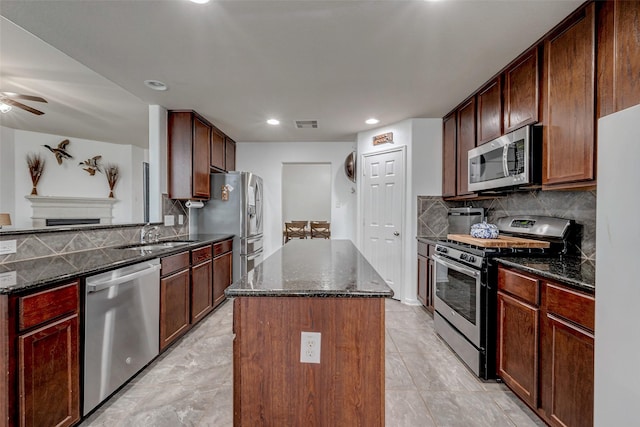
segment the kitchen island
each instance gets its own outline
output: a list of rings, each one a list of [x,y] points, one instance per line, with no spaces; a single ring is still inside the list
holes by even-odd
[[[311,426],[342,425],[384,426],[385,390],[385,345],[384,330],[385,298],[393,296],[393,292],[352,243],[347,240],[296,240],[288,243],[225,291],[228,297],[234,297],[234,426],[300,425]]]

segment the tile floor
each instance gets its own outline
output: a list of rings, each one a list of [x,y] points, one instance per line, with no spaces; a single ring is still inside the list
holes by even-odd
[[[432,317],[421,307],[408,306],[394,300],[386,300],[386,427],[393,427],[458,427],[545,426],[542,422],[502,384],[483,382],[476,378],[434,333]],[[223,427],[232,426],[232,304],[227,302],[191,331],[183,339],[162,355],[86,420],[80,426],[130,426],[169,427],[184,426]]]

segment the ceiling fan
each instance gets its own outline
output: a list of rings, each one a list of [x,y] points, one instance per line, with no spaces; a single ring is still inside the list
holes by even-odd
[[[5,113],[9,112],[12,108],[12,107],[16,107],[37,115],[42,115],[45,113],[41,111],[24,104],[16,100],[33,101],[47,103],[45,99],[41,97],[29,95],[25,95],[11,92],[0,92],[0,112]]]

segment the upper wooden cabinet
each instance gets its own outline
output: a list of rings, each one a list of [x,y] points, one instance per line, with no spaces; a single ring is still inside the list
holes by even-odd
[[[236,159],[236,143],[230,137],[225,137],[225,171],[232,171],[236,170],[236,165],[235,167]]]
[[[451,197],[456,196],[456,182],[457,158],[456,154],[457,148],[457,137],[456,139],[457,128],[456,113],[454,112],[443,119],[443,176],[442,181],[443,185],[442,192],[442,197]]]
[[[193,111],[169,111],[168,120],[168,191],[170,199],[210,199],[210,143],[212,127],[206,120]]]
[[[504,132],[506,133],[519,128],[525,125],[538,122],[539,100],[539,48],[536,46],[515,60],[504,72]]]
[[[502,97],[502,77],[498,76],[478,92],[477,96],[477,146],[501,136],[503,132],[503,128],[502,124],[503,120],[502,113],[503,108]]]
[[[212,129],[211,142],[211,155],[210,164],[211,168],[217,169],[221,171],[225,170],[225,135],[215,127]]]
[[[598,23],[597,40],[598,46],[597,59],[598,81],[597,118],[622,110],[640,103],[640,1],[615,1],[596,2]]]
[[[548,186],[556,185],[571,186],[592,185],[595,178],[595,77],[594,73],[595,55],[595,4],[591,3],[579,11],[549,36],[544,43],[545,54],[543,80],[544,129],[543,136],[543,173],[542,184]]]
[[[473,96],[457,110],[457,148],[456,152],[457,158],[457,196],[473,194],[468,188],[468,151],[476,146],[476,100]]]

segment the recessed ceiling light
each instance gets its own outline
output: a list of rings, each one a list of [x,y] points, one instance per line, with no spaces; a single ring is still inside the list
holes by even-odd
[[[274,125],[279,125],[280,123],[280,121],[276,119],[268,119],[267,122],[268,124],[272,125],[276,126]]]
[[[365,121],[366,124],[370,124],[370,125],[379,123],[379,120],[374,118],[370,118]]]
[[[168,89],[167,88],[166,84],[160,81],[156,80],[145,80],[144,83],[146,86],[153,90],[160,91],[165,91]]]
[[[211,0],[190,0],[191,2],[199,4],[204,4],[209,2]]]

